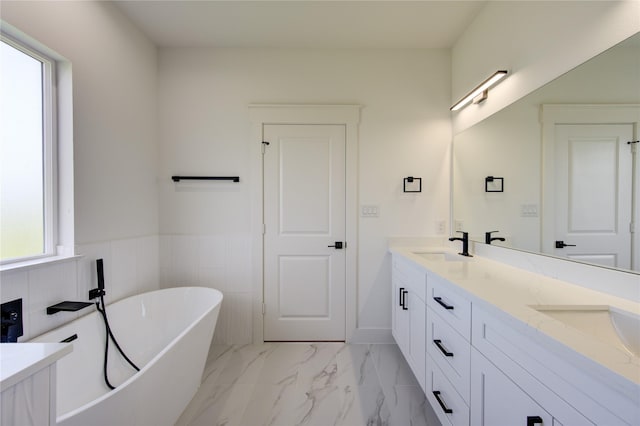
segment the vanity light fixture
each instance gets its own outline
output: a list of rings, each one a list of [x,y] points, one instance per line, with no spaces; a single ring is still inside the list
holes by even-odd
[[[479,103],[485,100],[488,95],[488,89],[495,85],[507,75],[509,71],[503,70],[498,70],[492,75],[479,85],[466,95],[449,109],[452,111],[456,111],[462,108],[471,102],[475,103]]]

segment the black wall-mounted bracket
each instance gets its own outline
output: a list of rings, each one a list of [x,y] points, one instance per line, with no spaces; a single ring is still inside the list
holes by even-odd
[[[487,176],[485,179],[485,192],[504,192],[504,178],[502,177]]]
[[[417,193],[421,192],[422,187],[421,183],[422,179],[418,177],[414,177],[410,176],[403,179],[403,192],[408,193]]]

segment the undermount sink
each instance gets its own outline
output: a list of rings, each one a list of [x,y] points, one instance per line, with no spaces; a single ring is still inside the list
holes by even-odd
[[[451,262],[464,261],[468,261],[474,258],[470,256],[464,256],[459,254],[455,254],[450,252],[413,252],[413,254],[417,255],[425,259],[433,261],[444,261]]]
[[[640,316],[605,305],[533,305],[532,308],[563,323],[603,342],[624,350],[640,358]]]

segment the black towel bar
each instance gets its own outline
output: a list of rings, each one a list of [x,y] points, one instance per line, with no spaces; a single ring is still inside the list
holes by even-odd
[[[229,180],[235,182],[240,182],[240,176],[172,176],[171,178],[174,182],[178,182],[181,180]]]

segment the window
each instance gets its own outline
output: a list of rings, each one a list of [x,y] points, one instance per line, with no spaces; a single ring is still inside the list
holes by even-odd
[[[55,212],[56,202],[55,168],[57,164],[55,130],[54,60],[39,52],[3,35],[1,39],[0,64],[0,262],[5,263],[45,256],[54,255],[56,246]]]

